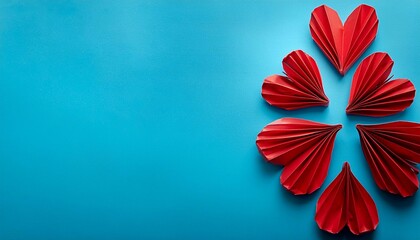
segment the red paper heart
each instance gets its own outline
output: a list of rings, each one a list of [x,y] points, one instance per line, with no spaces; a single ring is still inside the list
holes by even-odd
[[[344,75],[348,70],[370,45],[376,36],[379,22],[374,8],[367,5],[361,5],[352,12],[343,25],[336,11],[323,4],[322,6],[316,8],[312,13],[310,23],[310,30],[313,39],[320,48],[339,72]]]
[[[330,102],[324,92],[321,77],[316,63],[312,57],[300,50],[290,52],[283,60],[283,68],[287,76],[273,75],[265,79],[262,88],[262,97],[271,105],[288,110],[292,110],[306,107],[317,106],[326,106]]]
[[[402,111],[409,107],[413,101],[415,94],[415,88],[409,79],[397,79],[389,81],[388,77],[394,63],[388,54],[379,52],[371,55],[364,59],[357,68],[353,78],[348,106],[345,111],[349,114],[362,115],[366,116],[381,117],[391,115]]]
[[[309,194],[320,188],[326,177],[329,166],[336,133],[341,129],[342,125],[330,125],[294,118],[282,118],[269,124],[258,134],[256,142],[258,149],[268,162],[285,166],[280,178],[281,184],[295,195]]]
[[[399,121],[389,123],[373,125],[356,125],[358,130],[363,151],[370,168],[375,181],[379,188],[394,194],[398,194],[404,197],[411,196],[418,190],[419,184],[417,176],[419,170],[415,167],[415,163],[420,163],[420,124],[416,123]]]
[[[365,232],[372,231],[377,227],[379,220],[377,209],[373,200],[361,184],[351,172],[349,164],[345,162],[341,172],[325,190],[320,197],[316,206],[316,214],[315,219],[320,229],[335,234],[341,231],[347,225],[352,233],[357,235]]]

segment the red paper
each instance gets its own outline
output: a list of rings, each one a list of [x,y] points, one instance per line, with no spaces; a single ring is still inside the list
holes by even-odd
[[[258,149],[268,162],[285,166],[280,178],[281,184],[295,195],[309,194],[320,188],[326,177],[329,166],[336,133],[341,129],[342,125],[330,125],[294,118],[282,118],[269,124],[258,134],[256,142]]]
[[[339,72],[344,75],[348,70],[370,45],[376,36],[378,25],[378,19],[374,8],[367,5],[361,5],[352,12],[343,25],[336,11],[323,4],[322,6],[316,8],[312,13],[310,23],[310,30],[313,39],[320,48]]]
[[[292,110],[302,108],[314,106],[326,106],[330,102],[324,92],[321,77],[316,63],[312,57],[300,50],[290,52],[283,60],[283,68],[287,76],[273,75],[265,79],[262,88],[262,97],[271,105],[288,110]]]
[[[315,219],[320,229],[335,234],[341,231],[346,226],[348,226],[350,231],[355,235],[375,230],[378,224],[379,220],[377,209],[373,200],[369,194],[353,174],[348,163],[344,163],[344,164],[341,172],[325,190],[320,197],[317,203]]]
[[[362,115],[366,116],[381,117],[391,115],[402,111],[409,107],[413,101],[415,94],[415,88],[409,79],[397,79],[390,81],[388,77],[394,63],[388,54],[379,52],[371,55],[364,59],[357,68],[353,78],[348,106],[345,111],[349,114]]]
[[[420,124],[409,122],[399,121],[389,123],[373,125],[356,125],[358,130],[363,151],[376,183],[380,189],[405,197],[413,195],[417,190],[419,186],[417,175],[419,171],[414,165],[420,162]]]

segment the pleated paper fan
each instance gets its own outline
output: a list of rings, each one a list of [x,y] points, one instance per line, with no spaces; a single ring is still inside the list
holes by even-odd
[[[419,183],[417,176],[419,171],[415,166],[416,163],[420,163],[420,124],[411,122],[399,121],[390,123],[371,125],[356,125],[358,130],[363,151],[372,173],[374,179],[379,188],[393,194],[397,194],[405,197],[413,195],[418,189]]]
[[[329,166],[335,138],[337,132],[341,129],[342,125],[329,125],[296,118],[282,118],[269,124],[258,134],[256,142],[258,149],[268,162],[285,166],[280,178],[281,184],[295,195],[309,194],[320,188],[326,177]]]
[[[257,136],[256,143],[259,151],[268,162],[284,166],[279,182],[294,195],[310,194],[320,188],[326,178],[330,163],[335,139],[338,131],[342,128],[341,124],[332,125],[295,118],[281,118],[265,126]],[[418,171],[416,164],[420,163],[420,123],[399,121],[390,123],[371,125],[357,125],[362,149],[376,183],[382,190],[405,197],[414,195],[419,188]],[[367,49],[376,37],[379,23],[375,9],[363,4],[354,9],[343,25],[336,11],[325,5],[313,9],[309,25],[312,38],[324,54],[341,75],[345,74]],[[346,113],[349,114],[376,117],[383,117],[399,113],[407,109],[414,100],[416,89],[409,79],[391,79],[390,75],[394,62],[388,54],[383,52],[376,52],[362,60],[354,73]],[[367,191],[352,173],[350,166],[346,161],[341,171],[321,195],[316,206],[315,220],[320,229],[336,235],[346,226],[353,234],[357,235],[376,230],[379,222],[378,212],[374,201]],[[284,75],[273,75],[266,78],[262,86],[262,96],[270,105],[287,110],[292,110],[315,106],[326,106],[330,103],[324,91],[321,75],[315,60],[302,50],[296,50],[287,55],[283,60]]]
[[[341,231],[346,225],[352,233],[358,235],[362,233],[375,230],[379,222],[378,212],[374,201],[362,185],[353,174],[350,169],[350,165],[346,162],[343,166],[342,170],[338,175],[324,191],[317,202],[315,219],[320,229],[335,234]]]
[[[262,86],[262,96],[269,104],[286,110],[293,110],[307,107],[318,106],[326,106],[330,102],[324,92],[320,73],[316,63],[312,57],[300,50],[296,50],[287,55],[283,60],[283,68],[287,76],[273,75],[266,78]]]
[[[313,39],[337,70],[343,75],[348,71],[348,70],[363,53],[373,41],[375,39],[379,22],[374,8],[363,4],[358,7],[352,12],[343,25],[336,11],[325,5],[320,6],[313,10],[310,22],[310,31]]]
[[[381,117],[391,115],[403,111],[410,106],[413,101],[415,94],[415,88],[409,79],[397,79],[389,81],[388,77],[391,71],[394,62],[387,53],[376,52],[372,54],[363,60],[358,67],[353,77],[349,101],[346,111],[349,114],[377,117]]]

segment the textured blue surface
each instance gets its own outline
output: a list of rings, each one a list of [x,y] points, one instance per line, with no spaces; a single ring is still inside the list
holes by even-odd
[[[324,2],[338,11],[343,20],[362,1],[176,1],[23,1],[13,0],[0,2],[0,239],[292,239],[322,239],[335,237],[319,230],[313,219],[317,199],[325,188],[339,172],[344,161],[349,161],[354,173],[376,201],[380,217],[378,230],[361,238],[390,239],[419,239],[420,200],[418,196],[406,199],[401,199],[379,191],[374,182],[361,150],[355,123],[379,123],[394,120],[420,121],[420,95],[406,112],[382,119],[345,116],[345,110],[355,64],[345,77],[340,77],[311,39],[308,26],[311,10]],[[295,197],[283,189],[278,180],[281,169],[264,162],[255,146],[255,136],[267,124],[284,116],[297,117],[328,123],[341,123],[345,126],[338,134],[327,179],[321,189],[309,197]],[[420,1],[365,1],[376,8],[380,21],[377,39],[362,57],[377,51],[387,51],[396,62],[392,73],[397,77],[410,78],[420,90]],[[328,108],[315,108],[289,112],[270,107],[260,96],[261,85],[265,76],[282,72],[281,59],[294,49],[302,49],[314,57],[319,66],[330,103]],[[346,232],[338,237],[351,238],[350,233]]]

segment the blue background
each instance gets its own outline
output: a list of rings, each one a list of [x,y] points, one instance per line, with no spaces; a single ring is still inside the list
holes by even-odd
[[[359,61],[353,66],[345,77],[341,77],[311,39],[308,25],[311,11],[324,2],[336,10],[344,20],[361,1],[112,1],[25,1],[11,0],[0,2],[0,239],[281,239],[323,239],[336,237],[319,230],[314,220],[315,204],[321,193],[339,172],[344,161],[349,161],[354,173],[374,198],[379,212],[380,224],[375,232],[361,237],[380,239],[419,239],[420,200],[418,196],[402,199],[380,191],[375,184],[362,153],[355,123],[378,123],[396,120],[420,121],[420,98],[404,112],[394,116],[380,119],[346,116],[345,112],[352,76]],[[255,147],[256,134],[267,124],[284,116],[303,118],[328,123],[342,123],[344,128],[338,133],[327,180],[319,191],[308,197],[293,197],[279,183],[281,168],[265,163]],[[409,78],[420,89],[420,1],[365,1],[375,7],[380,21],[377,38],[362,58],[376,51],[387,51],[395,61],[392,73],[397,77]],[[294,49],[302,49],[314,57],[319,66],[330,105],[326,108],[314,108],[288,112],[268,106],[260,95],[262,81],[266,76],[282,72],[281,59]],[[351,238],[352,234],[346,231],[337,237]]]

